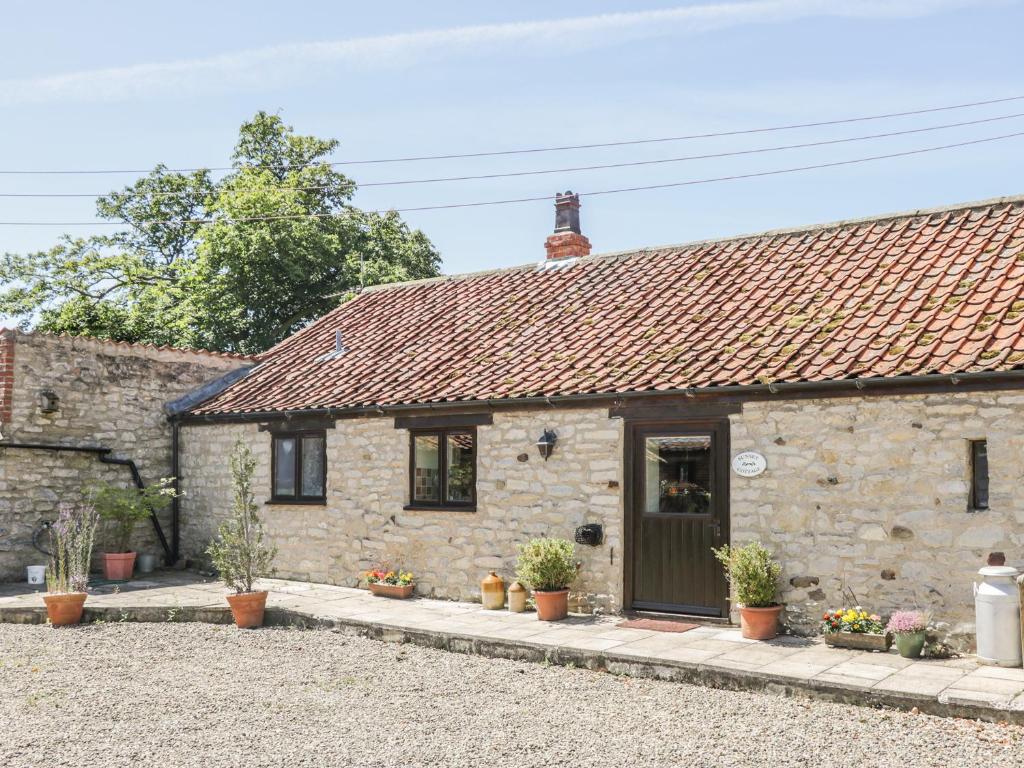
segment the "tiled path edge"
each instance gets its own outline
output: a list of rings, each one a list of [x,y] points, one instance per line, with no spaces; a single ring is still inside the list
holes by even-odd
[[[619,675],[649,678],[734,690],[743,690],[850,704],[920,711],[925,714],[1024,724],[1024,709],[1019,696],[1008,704],[984,703],[984,693],[971,693],[968,686],[963,700],[952,690],[939,695],[908,690],[886,690],[821,679],[793,672],[787,674],[746,668],[742,661],[730,666],[646,655],[643,651],[573,647],[546,639],[536,643],[527,638],[503,638],[459,628],[411,626],[394,618],[438,601],[391,602],[357,590],[343,590],[357,596],[317,605],[297,585],[283,585],[284,593],[272,592],[266,615],[266,625],[329,629],[386,642],[406,643],[458,653],[505,659],[577,667]],[[206,601],[201,605],[175,604],[167,599],[142,605],[87,605],[84,621],[199,622],[229,625],[231,618],[228,608]],[[482,611],[478,605],[442,603],[435,624],[460,624],[472,618],[482,622],[501,621],[510,615]],[[27,605],[23,598],[14,603],[0,600],[0,621],[8,623],[46,623],[45,609],[40,605]],[[539,628],[533,615],[519,615],[514,620],[521,632],[543,637],[560,631],[574,633],[573,625],[545,625]],[[331,610],[331,603],[342,604],[357,601],[362,615],[336,615],[349,611]],[[606,632],[620,632],[608,618],[602,623]],[[304,585],[306,591],[338,588]],[[753,655],[764,645],[745,645]],[[111,602],[124,602],[131,593],[123,593]],[[934,667],[927,671],[931,677],[946,668]]]

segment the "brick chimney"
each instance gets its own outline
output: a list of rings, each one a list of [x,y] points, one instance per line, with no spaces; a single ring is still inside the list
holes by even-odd
[[[590,240],[581,234],[579,214],[580,203],[579,196],[569,191],[556,194],[555,207],[556,212],[554,233],[546,238],[545,245],[548,260],[588,256],[591,251]]]

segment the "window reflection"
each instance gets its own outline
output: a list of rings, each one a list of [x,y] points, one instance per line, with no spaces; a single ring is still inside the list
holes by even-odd
[[[711,492],[711,437],[707,435],[689,435],[685,436],[649,437],[645,441],[645,499],[644,512],[653,514],[706,514],[710,512]]]
[[[473,498],[474,446],[473,435],[469,433],[448,433],[447,438],[447,491],[446,500],[452,502],[471,502]]]
[[[414,501],[421,501],[438,502],[440,495],[440,461],[437,435],[416,435],[414,439]]]

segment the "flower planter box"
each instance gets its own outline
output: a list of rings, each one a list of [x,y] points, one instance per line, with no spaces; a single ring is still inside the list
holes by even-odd
[[[412,596],[414,589],[414,584],[402,585],[393,585],[381,583],[370,583],[368,586],[370,591],[375,595],[399,599],[405,599]]]
[[[878,634],[870,633],[837,632],[824,634],[825,643],[830,646],[860,650],[887,652],[892,645],[892,635],[888,633]]]

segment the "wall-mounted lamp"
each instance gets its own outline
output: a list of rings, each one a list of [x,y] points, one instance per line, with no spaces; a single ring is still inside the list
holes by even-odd
[[[538,448],[540,455],[545,461],[549,458],[553,451],[557,442],[557,434],[552,430],[546,429],[536,444]]]
[[[53,390],[42,390],[39,394],[39,404],[40,412],[46,414],[58,412],[60,399],[58,395]]]

